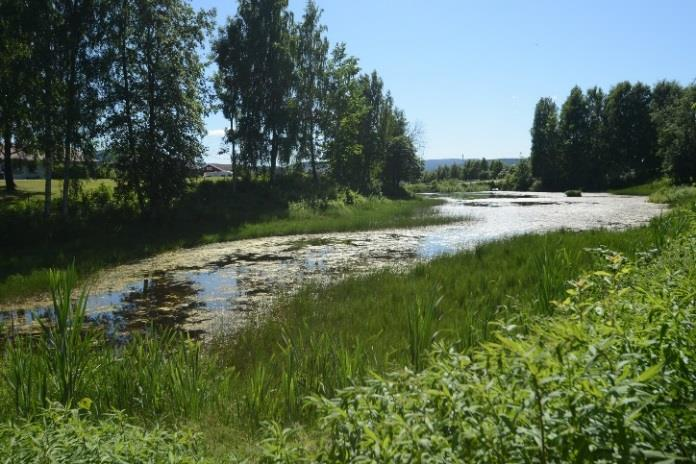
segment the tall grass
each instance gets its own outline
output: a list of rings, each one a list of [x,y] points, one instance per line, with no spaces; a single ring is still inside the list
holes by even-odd
[[[657,191],[664,188],[668,188],[671,184],[668,178],[660,179],[650,182],[644,184],[617,189],[610,189],[608,192],[619,195],[629,195],[648,196]]]
[[[305,201],[290,203],[287,215],[269,218],[264,221],[245,224],[236,230],[218,234],[206,236],[205,241],[233,240],[269,236],[354,231],[425,226],[458,221],[464,218],[449,218],[436,214],[432,207],[442,203],[441,199],[427,199],[393,200],[383,198],[366,198],[358,196],[351,204],[340,200],[334,200],[317,203]]]
[[[312,421],[312,412],[301,407],[303,398],[314,393],[329,396],[372,373],[383,373],[400,366],[409,366],[415,371],[421,370],[431,346],[436,341],[448,342],[465,351],[487,339],[503,319],[508,324],[523,326],[536,316],[555,314],[555,302],[565,299],[567,284],[582,272],[593,268],[602,257],[591,250],[604,245],[633,257],[656,247],[654,232],[650,226],[626,231],[556,232],[544,235],[523,236],[485,245],[469,252],[439,258],[403,274],[385,271],[359,277],[351,277],[335,285],[308,287],[295,296],[279,301],[270,318],[247,327],[228,338],[221,334],[214,340],[211,348],[217,357],[234,366],[238,374],[231,388],[242,397],[242,407],[231,406],[218,412],[231,424],[242,424],[246,430],[266,420],[279,420],[285,423]],[[682,230],[671,221],[660,230],[663,235],[672,236]]]
[[[73,266],[66,271],[52,271],[49,278],[53,303],[53,312],[48,322],[41,321],[43,333],[44,347],[43,355],[46,365],[48,375],[55,383],[58,401],[69,406],[75,399],[76,394],[82,390],[85,378],[89,373],[94,341],[91,331],[85,330],[85,322],[87,298],[86,288],[79,291],[77,299],[73,301],[73,293],[77,290],[77,274]]]
[[[31,338],[19,338],[7,342],[3,355],[2,378],[6,403],[10,404],[15,416],[27,415],[39,411],[47,406],[48,391],[47,378],[42,358],[38,353],[39,349]]]
[[[142,416],[161,419],[182,417],[193,418],[200,417],[215,391],[224,391],[225,380],[219,377],[214,358],[207,356],[204,360],[201,345],[174,332],[169,331],[156,335],[136,335],[125,347],[105,349],[105,364],[97,376],[102,382],[101,388],[93,394],[96,404],[105,410],[114,408]],[[228,377],[233,377],[233,372],[227,372]]]
[[[433,304],[424,304],[421,300],[417,300],[406,312],[407,320],[408,345],[411,365],[418,371],[422,370],[426,354],[429,350],[435,340],[436,335],[435,328],[435,324],[441,315],[437,309],[441,301],[441,297]]]
[[[553,310],[552,302],[565,288],[567,281],[564,275],[559,269],[568,269],[574,267],[574,263],[582,261],[583,254],[587,253],[587,249],[576,249],[571,251],[567,248],[550,248],[545,242],[540,252],[535,258],[536,272],[538,277],[536,305],[536,313],[550,315]]]
[[[53,298],[53,311],[49,318],[41,321],[43,331],[38,337],[16,336],[5,343],[3,361],[0,371],[3,381],[0,385],[0,400],[13,409],[17,416],[32,416],[56,401],[68,408],[74,407],[82,398],[88,398],[96,412],[103,413],[116,409],[143,417],[164,420],[171,418],[196,418],[213,407],[210,402],[227,393],[226,387],[234,376],[234,370],[218,367],[214,355],[203,355],[201,344],[172,331],[160,333],[134,335],[128,343],[122,346],[111,345],[102,337],[96,328],[87,326],[85,308],[87,294],[85,288],[79,289],[74,267],[64,271],[51,271],[51,291]]]
[[[676,206],[693,206],[696,202],[696,186],[673,186],[671,187],[665,187],[655,191],[650,194],[650,201],[657,203],[665,203]]]
[[[20,337],[9,340],[5,348],[3,376],[15,411],[19,414],[32,414],[44,407],[51,401],[57,401],[68,406],[74,403],[85,389],[85,384],[96,365],[95,346],[97,339],[85,326],[86,291],[82,290],[74,300],[73,296],[77,288],[77,277],[73,267],[65,271],[51,271],[49,275],[50,285],[53,302],[53,310],[48,319],[41,321],[42,335],[38,340]]]

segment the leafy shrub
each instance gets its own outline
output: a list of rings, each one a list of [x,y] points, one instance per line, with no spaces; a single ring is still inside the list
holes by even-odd
[[[543,185],[539,179],[535,179],[532,183],[529,190],[533,192],[538,192],[543,191]]]
[[[97,423],[89,412],[55,407],[47,410],[37,421],[0,424],[0,462],[15,463],[78,464],[85,463],[114,463],[189,464],[208,462],[199,457],[198,436],[189,432],[181,431],[172,432],[156,427],[147,430],[127,422],[124,415],[117,413],[101,417]],[[84,400],[81,404],[88,406],[90,401]]]
[[[568,197],[582,197],[582,191],[578,190],[567,190],[564,194]]]

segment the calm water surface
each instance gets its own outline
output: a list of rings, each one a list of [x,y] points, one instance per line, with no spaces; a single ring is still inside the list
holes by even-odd
[[[606,194],[586,194],[580,198],[567,198],[564,194],[548,193],[523,194],[512,192],[491,192],[443,197],[447,203],[436,208],[441,215],[467,218],[447,225],[408,229],[264,238],[222,243],[167,253],[137,262],[103,271],[92,282],[88,307],[92,321],[105,325],[109,333],[117,336],[152,326],[176,327],[195,335],[222,328],[236,327],[263,312],[276,298],[310,282],[326,283],[338,280],[349,274],[372,272],[384,268],[404,269],[418,261],[430,259],[439,255],[472,248],[481,243],[516,235],[560,229],[583,230],[595,228],[621,229],[644,224],[664,210],[662,205],[648,203],[645,197],[617,196]],[[46,313],[47,301],[36,300],[24,303],[22,307],[5,307],[0,316],[10,330],[29,331],[37,329],[37,319]]]

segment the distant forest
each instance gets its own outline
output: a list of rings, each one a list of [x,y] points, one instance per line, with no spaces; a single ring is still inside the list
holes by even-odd
[[[584,92],[577,86],[573,88],[560,110],[551,98],[541,98],[536,106],[531,134],[532,138],[531,161],[532,174],[540,184],[539,188],[546,190],[584,189],[595,190],[639,184],[667,175],[674,183],[691,183],[696,181],[696,85],[684,86],[672,81],[661,81],[651,88],[643,83],[620,82],[607,93],[597,86]]]
[[[665,177],[677,184],[696,183],[696,85],[683,86],[673,81],[662,81],[651,87],[641,83],[620,82],[607,93],[597,87],[583,91],[576,85],[560,109],[551,98],[541,98],[536,106],[531,134],[532,138],[531,156],[513,165],[495,160],[468,160],[462,164],[450,159],[448,164],[426,171],[422,179],[427,182],[448,179],[497,181],[490,184],[506,188],[560,191],[575,189],[593,191],[630,186]]]
[[[466,180],[493,180],[498,178],[513,166],[519,163],[519,160],[509,161],[507,163],[502,160],[498,159],[488,161],[485,157],[480,159],[468,159],[462,162],[452,162],[449,164],[438,165],[434,170],[427,170],[423,175],[423,181],[427,182],[435,180],[455,179]]]

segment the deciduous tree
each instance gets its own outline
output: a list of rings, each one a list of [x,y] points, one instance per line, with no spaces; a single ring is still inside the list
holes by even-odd
[[[532,140],[531,155],[531,169],[533,176],[540,179],[544,189],[559,189],[561,159],[559,151],[558,118],[558,107],[551,98],[542,98],[536,105],[533,124],[531,131]]]

